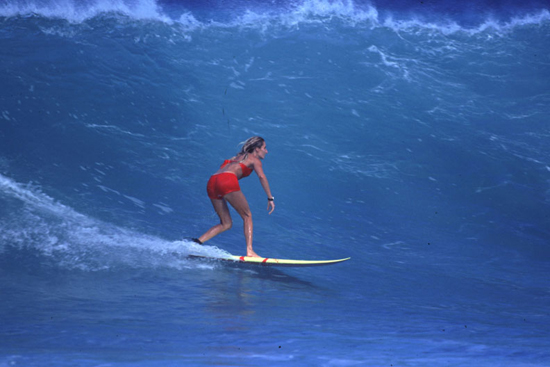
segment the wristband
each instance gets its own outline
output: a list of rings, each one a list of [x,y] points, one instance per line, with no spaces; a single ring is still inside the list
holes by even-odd
[[[271,202],[272,202],[274,201],[274,197],[269,198],[267,200]]]

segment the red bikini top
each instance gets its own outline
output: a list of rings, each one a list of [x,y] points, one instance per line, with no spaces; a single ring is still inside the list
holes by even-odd
[[[253,171],[254,170],[250,168],[242,163],[239,162],[242,172],[242,178],[249,176]],[[226,160],[225,160],[221,166],[220,168],[222,168],[225,166],[230,163],[236,162],[238,161]]]

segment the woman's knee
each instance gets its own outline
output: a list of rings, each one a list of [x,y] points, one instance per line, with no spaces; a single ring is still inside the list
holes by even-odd
[[[223,221],[219,224],[222,226],[222,231],[226,231],[232,228],[232,220],[230,219],[228,220]]]
[[[244,221],[246,222],[249,221],[251,222],[252,220],[252,214],[250,210],[245,210],[240,213],[243,220]]]

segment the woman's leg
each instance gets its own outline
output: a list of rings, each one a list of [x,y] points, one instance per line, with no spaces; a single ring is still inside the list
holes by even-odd
[[[242,191],[237,191],[226,194],[224,198],[231,204],[243,219],[245,240],[246,240],[247,252],[247,256],[260,257],[253,250],[252,244],[253,240],[253,225],[251,212],[247,201]]]
[[[211,199],[212,204],[214,208],[220,219],[220,223],[214,226],[201,236],[199,238],[199,242],[203,243],[214,237],[219,234],[231,228],[232,226],[232,221],[229,210],[226,200]]]

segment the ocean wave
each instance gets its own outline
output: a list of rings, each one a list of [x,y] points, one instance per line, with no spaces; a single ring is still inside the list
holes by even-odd
[[[379,27],[390,28],[396,31],[419,30],[437,31],[446,34],[461,32],[474,33],[485,32],[489,30],[500,31],[508,31],[517,27],[547,23],[550,19],[550,11],[542,7],[527,8],[500,16],[496,12],[488,10],[482,15],[476,17],[477,22],[465,24],[460,14],[405,12],[400,14],[398,10],[390,10],[367,3],[360,4],[351,0],[304,0],[289,2],[282,5],[267,7],[250,2],[231,7],[199,10],[188,7],[183,3],[176,6],[163,3],[157,0],[92,0],[81,2],[74,0],[29,0],[14,3],[9,1],[0,2],[0,17],[23,17],[36,16],[66,20],[72,23],[79,23],[110,14],[118,14],[133,20],[161,22],[180,27],[186,30],[241,27],[267,30],[273,27],[298,27],[303,24],[326,23],[337,20],[349,26],[375,28]]]
[[[79,23],[103,14],[110,13],[115,13],[122,14],[134,19],[141,20],[152,20],[166,22],[171,22],[172,20],[162,12],[158,3],[154,0],[140,0],[136,1],[120,0],[93,0],[89,1],[63,0],[28,0],[14,3],[7,1],[0,5],[0,16],[8,17],[21,16],[39,16],[50,18],[64,19],[71,22]]]
[[[82,214],[67,206],[60,203],[41,191],[39,187],[32,184],[24,185],[0,174],[0,202],[10,210],[9,216],[0,217],[0,255],[18,252],[33,253],[32,257],[41,259],[41,264],[64,269],[90,271],[110,270],[123,267],[138,268],[173,268],[177,269],[199,267],[203,268],[204,264],[193,263],[185,258],[190,254],[214,257],[228,257],[228,253],[213,246],[200,246],[188,240],[171,241],[113,225]]]
[[[504,33],[512,31],[517,28],[527,26],[545,24],[550,21],[550,11],[543,9],[534,13],[524,14],[518,15],[507,20],[499,20],[493,16],[489,16],[478,24],[467,26],[461,25],[460,22],[449,19],[438,21],[440,22],[424,21],[419,19],[399,20],[395,20],[391,17],[384,20],[381,24],[396,31],[433,31],[447,35],[459,33],[471,34],[472,35],[493,31],[497,33]]]

